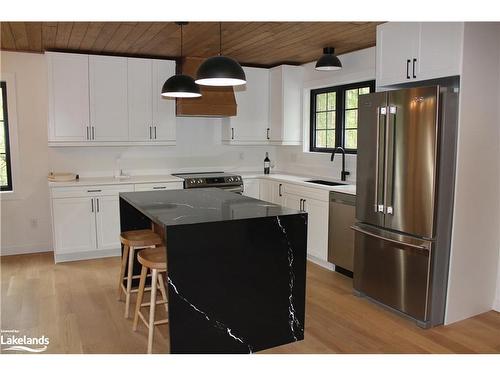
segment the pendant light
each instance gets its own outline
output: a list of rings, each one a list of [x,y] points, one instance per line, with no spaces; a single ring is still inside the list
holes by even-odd
[[[317,70],[323,71],[327,71],[338,70],[342,68],[342,65],[340,61],[337,56],[335,56],[333,47],[327,47],[323,49],[323,54],[317,62],[315,68]]]
[[[162,88],[161,94],[163,97],[184,98],[193,98],[201,96],[200,88],[195,82],[193,78],[187,75],[178,74],[169,78],[164,84]],[[182,27],[189,22],[177,22],[176,24],[180,26],[181,36],[181,49],[180,58],[182,61],[183,51],[183,32]]]
[[[207,59],[198,67],[196,83],[201,85],[212,86],[234,86],[246,84],[246,77],[242,68],[238,62],[230,57],[222,56],[222,31],[221,22],[219,22],[219,55]]]

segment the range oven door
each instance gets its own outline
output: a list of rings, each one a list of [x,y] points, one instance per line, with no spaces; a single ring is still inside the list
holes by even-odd
[[[430,271],[432,242],[358,223],[352,227],[355,231],[354,289],[390,307],[400,311],[422,322],[427,321],[429,316],[429,305]]]
[[[216,186],[219,188],[227,191],[232,192],[239,194],[243,194],[243,185],[236,185],[238,186],[233,185],[231,186]]]

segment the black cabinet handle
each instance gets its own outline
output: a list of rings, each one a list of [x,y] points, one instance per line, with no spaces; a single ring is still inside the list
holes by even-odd
[[[282,184],[279,184],[279,195],[281,198],[282,194]]]
[[[90,127],[86,126],[86,139],[89,140],[89,128]]]
[[[97,212],[99,212],[99,198],[96,198],[97,206]]]
[[[91,212],[94,212],[93,197],[91,200]]]
[[[270,128],[267,128],[267,132],[266,135],[268,141],[270,138],[269,134]]]
[[[234,139],[234,128],[231,128],[231,135],[232,133],[231,138],[232,139]]]
[[[149,126],[149,136],[151,140],[152,138],[152,126]]]
[[[407,79],[410,79],[411,78],[409,74],[409,65],[411,61],[410,59],[407,60],[406,73]]]
[[[99,189],[94,189],[96,190],[88,190],[86,191],[90,193],[93,192],[100,192],[103,190]]]
[[[413,60],[413,78],[417,78],[415,72],[416,64],[417,60],[415,57]]]
[[[155,127],[154,125],[154,139],[158,139],[157,138],[156,125]]]
[[[95,140],[95,128],[93,125],[91,128],[92,140]]]
[[[152,188],[154,189],[166,189],[166,186],[156,186],[154,187]]]

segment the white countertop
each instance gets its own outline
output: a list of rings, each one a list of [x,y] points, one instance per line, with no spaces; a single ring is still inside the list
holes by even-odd
[[[248,172],[246,173],[241,173],[242,178],[245,179],[257,178],[262,179],[268,179],[276,181],[280,181],[288,183],[291,183],[311,188],[315,188],[330,191],[338,192],[352,195],[356,195],[356,187],[355,183],[351,183],[347,182],[347,185],[337,186],[331,186],[306,182],[308,180],[325,180],[335,182],[346,183],[339,180],[334,179],[311,176],[302,176],[278,173],[268,175],[260,173],[254,173]]]
[[[181,178],[170,175],[148,175],[142,176],[136,175],[138,176],[131,176],[126,178],[104,177],[91,177],[81,178],[78,180],[71,181],[53,182],[49,182],[49,187],[63,187],[84,186],[107,185],[128,184],[151,183],[183,182],[184,180]]]
[[[49,182],[49,187],[63,187],[86,186],[106,185],[129,184],[152,183],[184,182],[182,178],[177,177],[170,175],[146,175],[142,176],[138,175],[125,178],[103,177],[88,177],[73,181],[53,182]],[[243,173],[234,172],[241,175],[243,179],[249,179],[253,178],[266,179],[290,183],[312,188],[349,194],[356,195],[356,185],[351,183],[341,186],[332,186],[317,184],[306,182],[307,180],[320,179],[337,182],[341,181],[333,179],[310,176],[301,176],[281,173],[277,173],[266,175],[259,172],[241,172]]]

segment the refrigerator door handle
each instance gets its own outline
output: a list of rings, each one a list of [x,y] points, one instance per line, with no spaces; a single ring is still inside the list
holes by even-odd
[[[380,160],[381,162],[380,153],[380,133],[381,129],[380,122],[380,117],[384,115],[384,125],[387,120],[387,107],[378,107],[377,110],[376,133],[377,133],[376,148],[376,157],[375,180],[375,187],[374,191],[375,199],[374,210],[376,213],[380,212],[384,212],[384,205],[380,204],[379,193],[380,166]]]
[[[385,173],[384,186],[385,208],[385,213],[393,215],[394,211],[393,206],[393,189],[394,157],[394,141],[395,123],[396,117],[397,107],[393,106],[389,106],[389,114],[387,117],[386,126],[385,159]]]
[[[363,229],[356,225],[351,225],[351,229],[357,232],[379,239],[395,243],[401,245],[413,248],[419,250],[429,252],[430,250],[427,246],[414,244],[408,242],[402,241],[392,238],[383,236]]]

